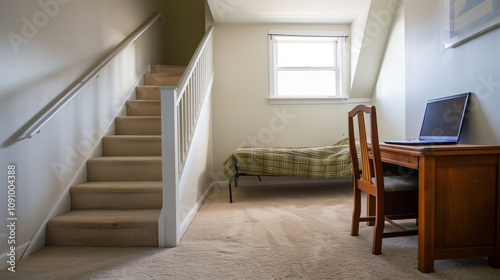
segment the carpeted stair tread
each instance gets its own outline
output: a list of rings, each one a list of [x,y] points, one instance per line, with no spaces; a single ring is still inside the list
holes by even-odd
[[[73,210],[51,219],[50,223],[54,225],[57,224],[66,224],[71,227],[76,227],[76,228],[84,226],[91,228],[127,228],[142,225],[147,225],[151,223],[157,223],[161,209],[141,209],[137,210]]]
[[[161,135],[161,116],[120,116],[115,118],[115,134],[118,135]]]
[[[87,161],[87,179],[89,182],[114,181],[161,181],[162,179],[161,156],[134,156],[130,157],[108,157],[92,158]]]
[[[159,86],[146,85],[142,85],[144,86],[137,86],[136,89],[136,99],[139,100],[161,100],[161,92],[158,87]]]
[[[159,100],[129,100],[126,102],[127,110],[127,115],[130,116],[161,116],[161,101]]]
[[[161,209],[162,205],[162,181],[146,181],[142,182],[89,182],[73,186],[70,190],[71,196],[71,206],[73,210],[104,209],[112,210],[113,209]]]
[[[182,75],[157,74],[145,74],[144,79],[144,83],[145,85],[166,86],[176,86],[179,82],[182,77]]]
[[[112,135],[103,137],[102,142],[102,150],[103,156],[161,156],[161,135]]]
[[[47,236],[46,245],[53,246],[71,246],[120,247],[143,246],[158,246],[158,220],[161,209],[141,209],[139,210],[72,210],[60,216],[54,217],[48,222],[47,229]]]
[[[182,75],[187,67],[184,65],[151,65],[150,68],[150,72],[154,74],[163,74],[178,75]]]

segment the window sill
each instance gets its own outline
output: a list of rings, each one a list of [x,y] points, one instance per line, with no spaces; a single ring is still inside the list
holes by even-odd
[[[313,97],[309,98],[297,97],[269,97],[268,100],[270,105],[276,105],[283,104],[281,105],[294,104],[330,104],[334,103],[338,104],[359,103],[371,103],[371,98],[358,98],[336,97]]]

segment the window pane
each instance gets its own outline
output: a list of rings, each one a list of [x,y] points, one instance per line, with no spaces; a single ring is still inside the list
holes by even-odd
[[[278,96],[336,96],[336,75],[335,71],[278,71]]]
[[[335,66],[335,59],[334,42],[323,42],[319,41],[313,42],[307,42],[293,41],[291,42],[278,42],[277,63],[279,67],[312,67],[316,66],[325,67],[331,67]]]

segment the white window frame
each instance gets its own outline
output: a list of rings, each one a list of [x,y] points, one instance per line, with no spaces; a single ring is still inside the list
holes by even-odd
[[[349,91],[347,74],[348,72],[348,57],[346,40],[347,36],[345,32],[341,31],[302,31],[280,30],[269,30],[268,34],[269,38],[269,97],[268,99],[270,104],[310,104],[333,103],[342,103],[347,100]],[[273,39],[273,35],[278,36],[292,36],[315,37],[339,37],[336,49],[336,58],[337,64],[335,67],[321,68],[300,68],[300,70],[336,70],[336,76],[337,95],[333,96],[312,96],[308,95],[292,96],[277,96],[277,71],[280,70],[277,66],[277,55],[275,49],[276,45]]]

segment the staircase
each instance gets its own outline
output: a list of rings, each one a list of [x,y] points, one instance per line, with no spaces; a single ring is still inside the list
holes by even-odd
[[[161,106],[159,86],[175,86],[179,82],[186,66],[176,66],[154,65],[151,69],[151,73],[144,76],[144,86],[136,87],[136,100],[127,101],[127,116],[120,116],[115,118],[115,135],[102,137],[102,157],[90,159],[87,163],[87,183],[71,186],[71,211],[51,219],[47,224],[46,246],[128,247],[158,246],[158,220],[162,206],[161,132]]]

